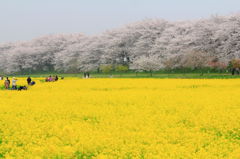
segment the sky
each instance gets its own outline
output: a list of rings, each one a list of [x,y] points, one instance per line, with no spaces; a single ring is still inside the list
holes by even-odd
[[[205,18],[207,18],[213,15],[227,15],[236,13],[240,13],[240,0],[0,0],[0,42],[10,42],[26,40],[30,40],[37,37],[52,34],[81,33],[88,34],[86,35],[98,34],[107,30],[118,28],[130,23],[149,18],[159,18],[172,21],[187,20]]]

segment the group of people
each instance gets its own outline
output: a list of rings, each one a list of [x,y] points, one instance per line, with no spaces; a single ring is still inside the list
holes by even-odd
[[[11,82],[10,80],[7,76],[6,79],[4,82],[4,88],[7,90],[27,90],[27,86],[17,86],[17,83],[18,79],[14,77],[13,77]],[[29,76],[27,79],[27,84],[30,86],[32,86],[36,84],[34,80],[33,82],[32,80]],[[4,80],[4,76],[3,78],[2,76],[0,80]],[[11,86],[12,84],[12,88]]]
[[[45,82],[54,82],[59,80],[57,79],[59,79],[57,75],[54,77],[52,77],[51,75],[48,77],[46,77]]]
[[[36,84],[36,82],[34,81],[32,81],[31,77],[28,77],[27,80],[27,84],[30,86],[32,86]]]
[[[17,83],[18,79],[14,77],[13,77],[11,81],[9,78],[10,77],[6,77],[5,81],[3,76],[0,76],[0,80],[4,80],[4,88],[7,90],[27,90],[27,86],[18,86]],[[54,82],[59,80],[59,78],[56,74],[56,76],[51,76],[51,75],[45,79],[45,82]],[[36,84],[36,82],[34,81],[32,81],[31,77],[29,77],[26,79],[27,83],[28,86],[32,86]],[[64,79],[64,77],[61,77],[61,79]]]
[[[4,85],[5,89],[10,89],[10,87],[11,82],[7,76],[5,82],[4,80]],[[12,83],[12,88],[11,89],[13,90],[17,90],[17,79],[14,77],[13,76]],[[3,78],[2,79],[3,81]]]
[[[86,72],[84,72],[84,78],[90,78],[90,73]]]

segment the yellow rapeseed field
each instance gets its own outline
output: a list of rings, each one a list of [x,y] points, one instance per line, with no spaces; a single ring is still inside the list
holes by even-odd
[[[114,158],[125,159],[131,158],[142,159],[216,159],[229,158],[236,159],[240,158],[240,79],[234,79],[223,80],[211,79],[117,79],[87,79],[67,78],[53,83],[44,83],[34,79],[38,83],[26,91],[14,91],[0,90],[0,158],[34,159],[49,158],[64,159],[75,158],[116,159]],[[25,84],[25,78],[17,82]]]

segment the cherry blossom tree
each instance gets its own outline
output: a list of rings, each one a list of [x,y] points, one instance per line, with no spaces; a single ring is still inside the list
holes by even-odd
[[[46,72],[52,72],[56,71],[73,73],[94,71],[99,70],[101,65],[110,65],[114,66],[121,65],[127,66],[131,69],[150,71],[154,71],[158,69],[169,69],[189,67],[194,69],[209,66],[209,59],[216,58],[219,60],[218,67],[223,67],[231,60],[240,58],[240,14],[226,16],[214,16],[208,19],[204,19],[191,21],[171,22],[159,19],[148,19],[127,25],[121,28],[108,31],[98,35],[93,36],[89,36],[81,34],[70,34],[48,35],[28,41],[0,44],[0,73],[23,73]],[[146,66],[151,63],[151,69]]]
[[[134,60],[134,61],[130,67],[132,69],[138,71],[146,71],[150,72],[151,77],[153,75],[153,71],[156,71],[162,68],[163,67],[161,63],[160,62],[159,58],[156,56],[142,56],[138,58]]]

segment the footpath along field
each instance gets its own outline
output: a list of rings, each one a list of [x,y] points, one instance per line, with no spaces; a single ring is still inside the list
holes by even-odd
[[[67,78],[54,83],[46,83],[40,82],[36,79],[37,84],[26,91],[10,91],[0,90],[0,158],[20,158],[27,159],[54,158],[58,159],[73,158],[131,158],[150,159],[154,158],[159,159],[185,159],[200,158],[198,159],[240,158],[240,79],[210,79],[206,80],[202,79],[87,79]],[[22,78],[19,83],[26,83]]]

